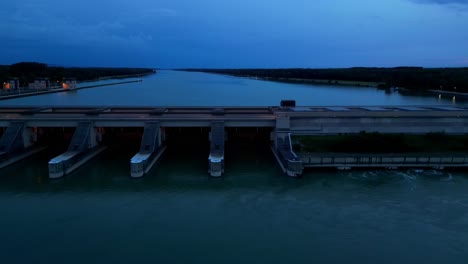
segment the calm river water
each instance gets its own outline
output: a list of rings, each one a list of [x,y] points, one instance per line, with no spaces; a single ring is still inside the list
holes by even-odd
[[[278,105],[282,99],[295,99],[298,105],[308,106],[317,105],[321,106],[340,105],[418,105],[453,104],[453,97],[447,96],[439,99],[437,95],[421,96],[410,96],[397,93],[386,94],[384,91],[373,88],[292,84],[272,82],[212,74],[169,71],[161,71],[154,75],[144,78],[142,82],[88,89],[65,93],[48,94],[39,96],[22,98],[6,101],[0,101],[0,105],[59,105],[126,106],[130,105],[151,106],[271,106]],[[116,82],[115,80],[108,80],[97,83],[105,83]],[[455,97],[455,103],[460,103]]]
[[[237,146],[227,150],[226,175],[217,180],[207,176],[207,157],[194,146],[187,149],[170,148],[154,169],[141,180],[129,179],[129,159],[137,151],[139,141],[112,145],[109,150],[67,177],[52,181],[47,178],[47,161],[59,152],[51,150],[0,171],[0,258],[3,263],[126,263],[133,262],[156,263],[468,263],[468,174],[464,172],[408,171],[307,171],[302,179],[291,179],[282,174],[267,149],[249,145]],[[397,105],[453,104],[451,98],[439,100],[436,96],[419,97],[388,94],[374,89],[345,87],[292,85],[198,73],[171,72],[167,71],[146,78],[140,83],[81,90],[75,93],[46,95],[0,102],[1,105],[261,105],[277,105],[281,99],[296,99],[300,105]]]

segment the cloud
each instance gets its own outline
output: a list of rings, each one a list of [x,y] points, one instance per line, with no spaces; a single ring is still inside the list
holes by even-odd
[[[458,15],[468,12],[468,0],[408,0],[410,1],[417,4],[434,5],[444,6],[458,12]]]
[[[444,5],[461,6],[468,6],[468,0],[410,0],[410,1],[421,4],[437,4]]]
[[[156,15],[168,17],[172,17],[177,15],[177,12],[175,10],[167,8],[156,8],[148,10],[149,13],[152,13]]]
[[[457,4],[468,5],[468,0],[415,0],[418,2],[434,3],[437,4]]]
[[[3,22],[0,26],[0,31],[5,33],[5,38],[9,38],[18,39],[26,41],[41,41],[55,43],[85,45],[124,45],[128,46],[144,44],[144,42],[152,39],[151,35],[140,32],[134,32],[127,30],[125,26],[118,22],[104,21],[94,25],[90,25],[82,24],[67,20],[67,18],[39,16],[36,23],[30,23],[27,21],[21,21],[22,18],[15,17]]]
[[[102,9],[76,10],[72,8],[74,12],[64,12],[65,7],[52,6],[57,9],[52,11],[50,7],[28,2],[12,4],[7,8],[0,10],[0,30],[4,39],[29,41],[28,42],[40,41],[44,43],[66,44],[92,46],[104,46],[108,45],[115,46],[139,48],[149,47],[152,43],[155,30],[150,25],[159,25],[162,19],[169,19],[177,16],[178,12],[170,8],[151,6],[144,8],[129,8],[118,6],[110,6],[106,12]]]

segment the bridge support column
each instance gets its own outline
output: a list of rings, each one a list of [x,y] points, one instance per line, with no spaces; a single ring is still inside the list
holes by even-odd
[[[19,161],[36,153],[40,151],[45,149],[45,147],[35,147],[34,145],[37,140],[37,128],[26,127],[23,122],[12,122],[5,131],[0,139],[0,168],[5,167],[15,162]]]
[[[131,173],[131,178],[138,178],[143,176],[149,172],[149,171],[164,152],[166,150],[166,146],[163,145],[165,133],[163,128],[161,128],[159,122],[149,122],[145,124],[139,152],[132,157],[130,161]]]
[[[284,173],[292,177],[297,177],[301,175],[303,171],[303,165],[301,159],[294,153],[291,142],[290,123],[289,117],[285,116],[277,116],[276,121],[276,127],[274,132],[272,132],[272,140],[274,141],[272,147],[272,151]]]
[[[49,178],[58,178],[71,173],[76,169],[106,149],[106,147],[99,145],[101,138],[101,133],[94,126],[92,122],[80,122],[72,138],[67,151],[64,153],[50,160],[48,164],[49,170]]]
[[[103,138],[103,136],[105,132],[104,128],[100,127],[102,128],[97,128],[95,129],[96,137],[96,141],[98,142],[102,142]]]
[[[210,153],[208,159],[209,172],[210,176],[215,177],[220,177],[224,172],[224,151],[225,135],[225,131],[224,122],[221,121],[211,122],[211,130],[209,135],[210,139]]]

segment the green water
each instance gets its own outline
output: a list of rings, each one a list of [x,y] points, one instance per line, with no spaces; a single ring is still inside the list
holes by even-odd
[[[137,143],[122,147],[112,146],[109,150],[74,173],[59,180],[48,180],[46,161],[56,153],[50,151],[0,171],[0,235],[1,239],[0,256],[3,263],[94,263],[98,262],[121,263],[137,262],[156,263],[370,263],[466,263],[468,256],[468,175],[456,172],[412,171],[357,171],[353,172],[309,171],[300,179],[288,178],[281,173],[268,149],[254,146],[232,146],[228,149],[225,176],[218,179],[207,177],[207,157],[195,149],[170,148],[150,174],[140,179],[130,179],[128,160],[138,149]]]

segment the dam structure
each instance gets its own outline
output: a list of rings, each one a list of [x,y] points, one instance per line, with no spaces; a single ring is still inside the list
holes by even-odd
[[[166,140],[176,129],[180,130],[198,128],[210,131],[206,136],[209,141],[209,153],[200,152],[208,157],[207,174],[216,177],[221,176],[229,165],[229,160],[225,160],[225,142],[232,130],[245,128],[261,130],[266,136],[276,160],[284,173],[293,177],[301,175],[304,167],[334,167],[339,168],[362,167],[426,167],[439,168],[468,166],[468,158],[460,156],[433,157],[429,155],[423,157],[351,156],[347,157],[327,156],[298,156],[292,149],[291,135],[325,135],[356,134],[363,131],[385,133],[422,134],[438,132],[450,135],[468,134],[468,107],[460,106],[316,106],[308,107],[282,103],[281,106],[261,107],[139,107],[135,106],[121,107],[69,107],[65,106],[35,107],[0,106],[0,152],[1,164],[8,165],[36,152],[44,147],[39,144],[41,138],[50,130],[74,131],[66,152],[49,161],[49,177],[54,178],[68,174],[104,150],[107,137],[112,129],[133,128],[142,130],[141,143],[138,153],[129,158],[130,176],[137,178],[146,174],[168,147]]]
[[[74,133],[68,148],[66,152],[50,160],[48,164],[49,170],[49,178],[58,178],[70,173],[83,164],[104,150],[105,150],[105,146],[100,147],[98,137],[99,133],[98,129],[93,126],[92,122],[87,121],[85,122],[79,122]]]
[[[140,150],[135,156],[131,158],[130,163],[131,173],[131,177],[136,178],[141,177],[148,172],[160,156],[165,152],[166,146],[163,146],[164,138],[163,140],[164,130],[161,130],[159,122],[147,122],[145,125],[143,134],[141,142]]]
[[[224,122],[217,121],[212,123],[211,130],[209,135],[210,143],[210,153],[208,158],[209,164],[208,163],[209,169],[210,176],[217,177],[221,176],[224,171],[224,153],[225,133]]]
[[[37,139],[36,134],[33,128],[29,127],[25,127],[24,122],[19,122],[13,121],[5,130],[0,140],[0,168],[5,167],[15,162],[28,157],[46,148],[44,147],[38,147],[34,145]]]

